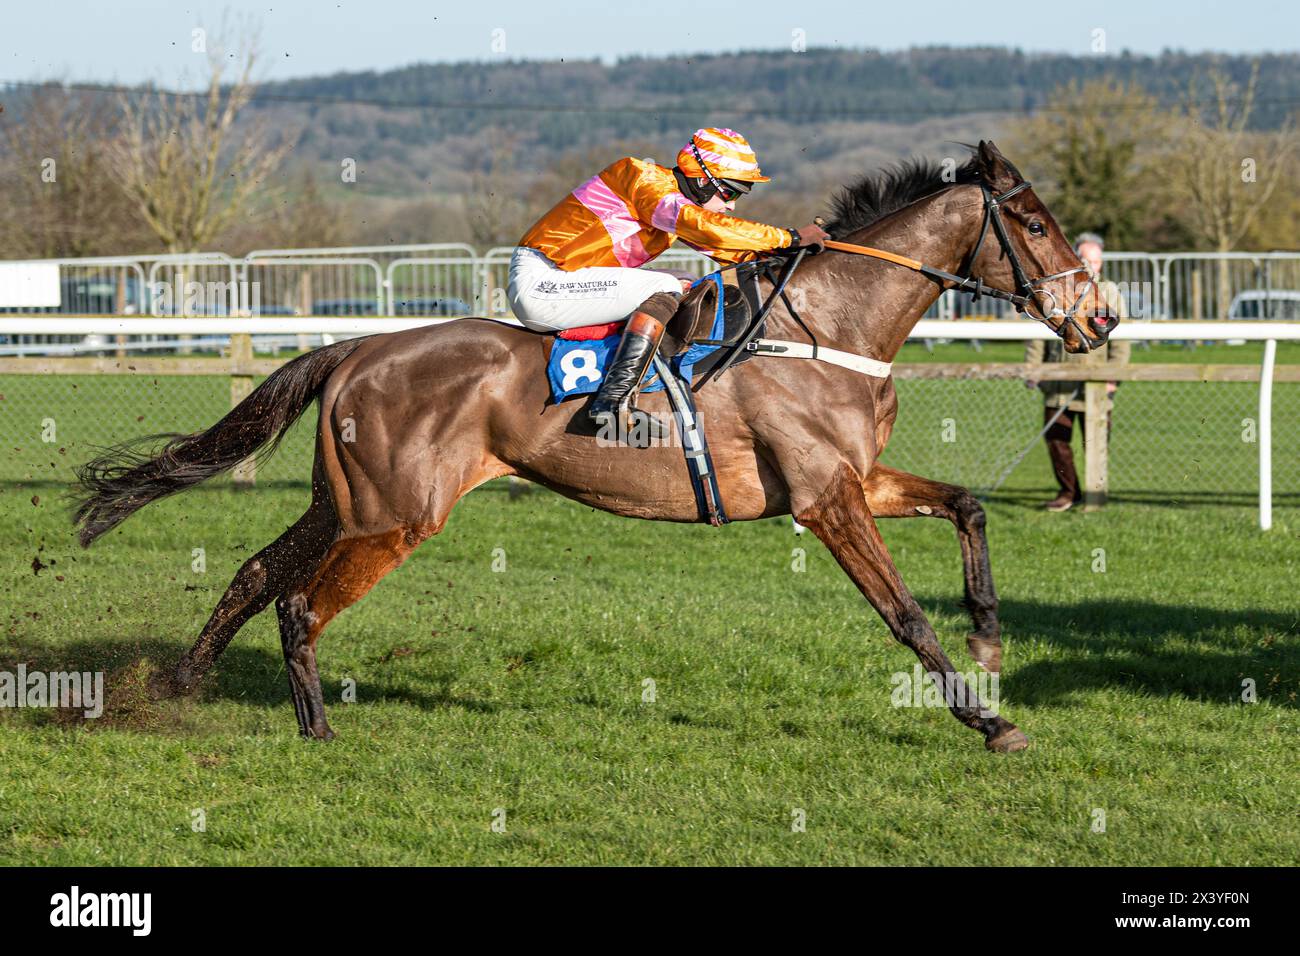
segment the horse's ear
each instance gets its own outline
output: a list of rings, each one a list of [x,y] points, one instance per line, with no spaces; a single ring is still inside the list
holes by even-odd
[[[997,185],[1006,188],[1018,181],[1018,174],[992,141],[980,140],[977,149],[979,171],[983,180],[991,186]]]

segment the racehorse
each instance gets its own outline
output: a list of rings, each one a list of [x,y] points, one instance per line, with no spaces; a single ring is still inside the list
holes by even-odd
[[[180,692],[193,688],[248,619],[275,601],[294,708],[304,737],[333,738],[325,713],[315,648],[325,626],[443,527],[455,503],[475,487],[500,476],[520,475],[582,503],[625,517],[688,522],[701,521],[680,449],[598,444],[578,402],[552,403],[545,373],[550,338],[504,323],[472,318],[410,330],[347,340],[308,353],[279,368],[213,427],[195,434],[146,436],[111,448],[79,469],[80,495],[75,517],[85,547],[143,506],[226,471],[254,453],[268,454],[314,398],[320,401],[310,507],[296,523],[242,566],[171,680]],[[1001,670],[1001,635],[981,505],[965,490],[881,465],[898,409],[893,380],[818,361],[752,361],[709,381],[698,393],[699,416],[706,423],[720,490],[732,521],[791,514],[818,536],[899,640],[915,652],[959,721],[983,734],[988,749],[1005,753],[1027,747],[1026,735],[1001,715],[992,714],[958,676],[882,541],[875,519],[924,515],[946,519],[956,526],[964,565],[965,603],[974,625],[967,648],[986,671]],[[1002,296],[1052,328],[1072,353],[1099,347],[1115,325],[1054,218],[992,142],[981,142],[963,166],[912,160],[843,188],[833,201],[828,229],[833,238],[905,254],[905,260],[827,250],[808,259],[789,281],[790,298],[771,309],[767,332],[798,337],[803,322],[823,345],[890,363],[925,310],[952,284]],[[663,392],[642,396],[640,407],[659,418],[670,415]],[[926,269],[903,268],[898,261],[926,263]]]

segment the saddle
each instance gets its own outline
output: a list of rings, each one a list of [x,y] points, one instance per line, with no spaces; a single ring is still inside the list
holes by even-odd
[[[691,365],[697,374],[705,374],[722,358],[724,347],[734,345],[749,328],[753,313],[749,300],[740,287],[723,284],[717,272],[697,282],[683,297],[675,314],[668,324],[660,348],[660,354],[672,360],[695,348],[697,361],[679,363]],[[746,361],[753,354],[747,353],[737,358],[738,362]]]
[[[735,286],[722,284],[716,272],[696,282],[683,297],[673,317],[669,320],[659,354],[672,359],[694,344],[714,346],[732,345],[747,328],[754,312],[751,298]],[[623,321],[566,329],[555,334],[557,338],[568,341],[585,341],[602,340],[620,331]],[[714,334],[717,325],[719,287],[722,291],[722,325],[715,339]]]
[[[700,383],[730,356],[731,365],[753,358],[753,352],[737,352],[733,348],[741,339],[755,334],[753,318],[757,284],[751,294],[740,287],[724,284],[718,271],[698,280],[682,298],[674,315],[668,323],[657,354],[689,385],[698,375]],[[551,337],[548,343],[547,364],[554,402],[558,403],[568,398],[595,391],[603,373],[603,368],[624,323],[616,322],[564,330]],[[660,391],[664,386],[656,374],[651,374],[642,387],[643,392]],[[736,270],[742,282],[754,274],[743,266]],[[764,323],[759,323],[757,333],[761,335]]]

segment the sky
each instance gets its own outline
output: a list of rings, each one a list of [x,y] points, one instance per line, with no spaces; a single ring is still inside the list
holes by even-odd
[[[205,70],[191,45],[196,26],[217,34],[223,19],[259,23],[265,80],[365,70],[381,71],[420,62],[514,59],[598,58],[610,63],[621,56],[788,48],[800,36],[808,47],[897,49],[930,45],[997,45],[1032,51],[1091,53],[1099,30],[1104,31],[1105,52],[1159,53],[1163,48],[1237,53],[1294,51],[1300,43],[1300,1],[1094,0],[1087,2],[936,0],[828,0],[821,2],[634,0],[496,0],[474,3],[427,0],[268,0],[258,3],[241,0],[51,0],[35,3],[6,0],[0,36],[0,81],[54,80],[194,85]]]

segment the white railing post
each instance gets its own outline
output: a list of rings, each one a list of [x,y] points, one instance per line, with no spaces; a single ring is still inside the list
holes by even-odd
[[[1165,310],[1164,301],[1163,274],[1162,267],[1157,256],[1151,255],[1149,259],[1151,270],[1152,300],[1149,309],[1149,314],[1143,318],[1156,320],[1170,317]]]
[[[1259,403],[1259,517],[1261,530],[1270,530],[1272,526],[1272,444],[1271,423],[1273,380],[1276,354],[1276,339],[1270,339],[1265,342],[1263,361],[1261,369]]]

